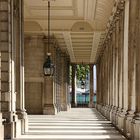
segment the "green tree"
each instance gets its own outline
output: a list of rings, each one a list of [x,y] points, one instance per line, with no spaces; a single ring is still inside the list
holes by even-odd
[[[85,80],[87,75],[89,72],[89,65],[85,65],[79,64],[80,65],[76,65],[76,74],[77,80],[82,81],[83,80],[84,81]],[[72,80],[72,66],[70,66],[70,76],[69,74],[70,78],[70,84]]]
[[[81,81],[81,80],[85,80],[87,75],[89,72],[89,65],[85,65],[79,64],[78,66],[77,64],[76,76],[77,74],[77,79]]]

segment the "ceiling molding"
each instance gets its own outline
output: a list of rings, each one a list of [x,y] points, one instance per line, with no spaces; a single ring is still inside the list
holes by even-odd
[[[77,20],[83,21],[83,18],[82,17],[70,16],[53,16],[52,15],[51,20],[72,20],[79,21]],[[49,19],[45,16],[33,16],[29,17],[25,17],[25,21],[29,21],[40,20],[47,20]]]
[[[73,6],[71,7],[73,7],[74,15],[78,17],[78,9],[76,8],[78,8],[77,4],[77,0],[73,0],[72,3]]]
[[[84,18],[85,20],[89,20],[93,21],[95,19],[96,9],[97,4],[97,0],[85,0],[85,14]]]
[[[75,58],[72,45],[71,36],[70,32],[63,32],[64,39],[67,47],[68,53],[69,51],[70,57],[72,62],[75,62]]]
[[[51,9],[50,7],[51,11],[54,10],[74,10],[76,9],[72,6],[51,6]],[[48,7],[46,6],[29,6],[30,10],[48,10]]]
[[[91,53],[90,59],[90,63],[94,62],[92,63],[94,63],[95,59],[95,54],[97,51],[97,50],[99,43],[102,32],[95,32],[93,36],[92,50]]]

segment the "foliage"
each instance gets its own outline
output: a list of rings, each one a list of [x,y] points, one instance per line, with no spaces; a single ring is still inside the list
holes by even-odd
[[[82,81],[83,80],[84,81],[85,80],[87,75],[89,72],[89,65],[85,65],[79,64],[80,65],[76,65],[76,76],[77,80]],[[72,80],[72,66],[70,66],[70,84]]]
[[[78,67],[77,68],[76,72],[77,78],[79,81],[84,80],[85,80],[87,75],[89,72],[89,65],[85,65],[80,64],[76,66]]]

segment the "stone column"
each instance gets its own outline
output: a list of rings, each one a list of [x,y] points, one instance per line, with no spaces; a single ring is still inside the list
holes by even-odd
[[[101,96],[100,94],[101,98],[101,112],[104,116],[104,111],[105,107],[104,109],[105,103],[105,98],[106,100],[105,91],[105,86],[104,82],[105,78],[104,80],[105,76],[104,69],[104,62],[105,58],[103,54],[101,62]],[[105,54],[105,53],[104,52],[104,54]]]
[[[70,59],[71,58],[67,57],[67,62],[66,71],[67,77],[66,75],[67,79],[67,101],[68,109],[72,108],[71,107],[70,94]]]
[[[116,52],[115,45],[115,40],[116,42],[115,37],[115,32],[113,32],[113,33],[112,37],[113,35],[112,40],[112,58],[113,64],[112,62],[113,66],[112,64],[113,68],[112,72],[113,70],[112,75],[112,83],[113,81],[112,86],[112,92],[113,96],[112,94],[113,103],[113,107],[115,107],[115,64],[116,66],[115,57],[115,50]]]
[[[56,53],[55,66],[55,102],[57,110],[59,110],[59,69],[58,71],[59,67],[58,69],[59,65],[59,59],[58,50],[56,47],[55,55]]]
[[[114,105],[113,96],[114,95],[113,92],[113,43],[112,43],[114,39],[113,35],[113,31],[112,34],[111,34],[109,43],[110,49],[110,119],[112,122],[112,113]]]
[[[62,70],[63,66],[61,64],[61,51],[58,47],[57,52],[56,56],[57,55],[58,56],[57,65],[57,111],[60,112],[61,108],[61,96],[62,88],[61,90],[62,80]]]
[[[108,97],[108,93],[107,89],[108,91],[107,86],[108,82],[107,84],[108,80],[107,82],[107,53],[108,55],[107,48],[107,43],[106,41],[104,55],[104,60],[103,58],[104,62],[103,61],[104,65],[104,80],[102,81],[106,81],[104,84],[104,94],[105,98],[104,101],[105,99],[104,104],[104,115],[107,116],[107,111]]]
[[[102,57],[101,64],[101,88],[102,86],[101,91],[101,100],[102,106],[103,106],[105,102],[105,98],[104,85],[104,62],[103,64],[104,60],[103,62],[104,58],[104,54]]]
[[[123,82],[122,84],[123,80],[123,30],[121,26],[120,28],[121,23],[120,25],[120,20],[122,19],[118,20],[117,27],[119,30],[118,29],[119,34],[117,35],[119,35],[118,40],[118,61],[119,59],[118,68],[118,92],[119,90],[118,99],[118,113],[121,112],[123,106],[122,101],[123,97],[122,99],[123,93],[123,84],[122,86]],[[120,16],[119,14],[118,16]]]
[[[101,99],[101,58],[97,65],[97,71],[96,69],[97,75],[97,105],[98,103],[97,108],[100,112],[101,106],[101,102],[102,104]]]
[[[124,30],[124,45],[123,56],[124,54],[123,59],[123,72],[124,70],[123,75],[123,83],[124,81],[123,86],[123,109],[124,113],[126,113],[128,109],[128,42],[129,44],[128,39],[129,32],[128,34],[129,25],[128,27],[129,19],[129,14],[128,16],[129,12],[129,1],[126,1],[125,6],[125,15],[123,16],[124,20],[124,25],[122,25],[124,29],[123,32]]]
[[[58,93],[55,92],[55,78],[57,78],[57,74],[56,73],[58,69],[56,68],[55,71],[55,75],[51,77],[52,76],[44,76],[44,93],[43,98],[44,96],[43,101],[43,114],[46,115],[53,115],[57,114],[57,110],[59,110],[59,108],[56,108],[55,95],[56,97]],[[56,55],[53,51],[54,48],[52,47],[54,47],[51,43],[50,53],[51,51],[51,60],[54,60],[54,55]],[[44,39],[45,51],[45,53],[44,57],[46,57],[47,47],[46,45],[47,41],[48,40]],[[57,67],[57,65],[55,66]]]
[[[2,124],[2,113],[0,111],[0,139],[3,140],[4,140],[4,128]]]
[[[44,101],[43,114],[46,115],[55,115],[57,112],[54,102],[54,82],[53,77],[44,77],[44,85],[45,85],[44,89],[45,87],[44,92],[45,90],[44,95]]]
[[[15,41],[16,47],[16,83],[17,101],[17,105],[16,103],[18,117],[21,121],[21,128],[20,127],[19,129],[20,124],[17,124],[18,131],[19,130],[21,129],[21,133],[20,134],[17,133],[17,135],[20,135],[22,133],[23,134],[28,131],[28,123],[27,114],[25,108],[25,99],[24,82],[24,24],[23,9],[24,5],[23,0],[19,0],[16,2],[16,6],[19,7],[17,11],[16,12],[15,21],[16,19],[15,25],[16,25],[14,29],[16,33],[17,37],[18,36]]]
[[[76,107],[77,106],[76,99],[76,93],[75,88],[76,84],[75,86],[76,82],[76,65],[74,64],[72,64],[72,94],[71,99],[72,97],[71,101],[71,105],[72,107]]]
[[[97,85],[97,93],[96,94],[97,106],[97,108],[100,103],[100,100],[99,89],[100,91],[99,86],[99,64],[100,63],[96,64],[96,73],[97,83],[96,87]]]
[[[121,60],[122,66],[121,64],[122,70],[121,68],[122,74],[121,72],[122,76],[121,78],[120,76],[120,80],[122,80],[122,81],[120,85],[120,104],[119,109],[121,108],[123,109],[119,110],[119,114],[118,127],[120,130],[124,132],[125,130],[125,124],[124,126],[125,121],[125,117],[127,113],[128,105],[128,17],[129,11],[125,10],[129,8],[127,4],[127,1],[122,3],[122,12],[120,14],[120,38],[119,40],[121,48],[122,53]],[[121,104],[121,100],[122,98],[122,102]]]
[[[97,106],[99,111],[100,111],[102,102],[101,99],[101,63],[100,61],[97,65],[97,103],[98,105]]]
[[[3,140],[4,138],[4,128],[2,124],[2,116],[1,107],[2,103],[1,94],[1,51],[0,54],[0,139]]]
[[[110,117],[111,105],[111,93],[112,95],[111,88],[111,45],[110,44],[111,40],[111,36],[110,34],[107,45],[108,51],[107,57],[108,55],[107,60],[107,73],[108,77],[107,75],[108,81],[107,79],[108,84],[107,87],[108,91],[107,89],[108,94],[108,98],[107,113],[107,117],[109,121]]]
[[[140,139],[140,37],[139,39],[140,35],[140,25],[139,27],[140,19],[140,1],[138,0],[134,0],[136,1],[130,1],[130,15],[132,16],[133,13],[133,19],[131,19],[131,21],[132,27],[131,27],[133,30],[133,45],[135,48],[135,52],[134,52],[136,56],[136,84],[135,82],[136,90],[136,116],[134,118],[133,123],[133,127],[131,131],[133,131],[133,134],[132,139],[136,139],[134,140]]]
[[[0,1],[0,24],[1,22],[0,42],[1,56],[2,68],[1,72],[2,72],[1,84],[2,102],[2,106],[3,118],[7,119],[4,125],[5,133],[5,138],[10,139],[14,138],[15,137],[17,117],[16,112],[16,91],[15,86],[16,88],[15,77],[15,53],[16,55],[15,48],[15,39],[16,35],[14,31],[15,23],[14,24],[15,8],[15,1],[7,0],[4,0]]]
[[[102,61],[100,61],[100,104],[102,109],[103,101],[103,97],[102,93],[103,89],[102,84],[103,78],[102,80],[103,75],[102,77],[103,73],[103,70],[102,72],[103,66],[102,65]],[[101,89],[101,87],[102,87],[102,88]]]
[[[93,66],[94,65],[90,65],[90,95],[89,106],[90,108],[94,107],[94,100],[93,102],[94,94],[94,75],[93,71],[94,73]]]
[[[107,57],[107,61],[106,64],[107,62],[106,67],[107,71],[106,69],[107,81],[106,91],[107,93],[107,103],[106,108],[107,112],[106,110],[106,116],[108,119],[109,121],[110,117],[110,108],[111,110],[110,101],[110,69],[111,71],[110,66],[110,49],[109,45],[110,41],[110,35],[107,43],[107,55],[106,53]]]
[[[7,3],[3,1],[0,1],[0,6],[1,4],[0,11],[0,139],[4,140],[2,139],[4,139],[4,128],[2,124],[2,114],[4,102],[5,102],[3,98],[4,96],[4,94],[2,85],[2,81],[3,79],[1,74],[3,74],[3,70],[2,65],[3,64],[2,59],[3,55],[2,57],[3,54],[1,53],[5,51],[5,44],[2,43],[3,40],[2,35],[3,37],[3,33],[2,31],[4,27],[5,29],[5,22],[2,21],[8,18],[4,16],[5,12],[1,12],[7,9]],[[8,45],[6,50],[7,52],[8,50]],[[3,7],[5,4],[5,8]]]
[[[67,102],[67,97],[68,93],[67,88],[68,84],[67,86],[67,66],[66,55],[64,54],[62,54],[62,60],[61,58],[62,63],[61,68],[62,66],[62,82],[61,89],[62,87],[61,98],[61,111],[67,111],[68,103],[67,105],[68,100]]]
[[[99,96],[100,98],[99,92],[100,88],[99,90],[99,64],[100,63],[96,64],[96,82],[97,80],[96,85],[96,108],[99,109],[100,100]]]
[[[61,51],[62,50],[58,49],[58,58],[59,58],[57,62],[58,64],[58,76],[57,74],[58,78],[57,76],[58,80],[58,111],[62,110],[61,109],[61,94],[63,90],[61,87],[62,83],[62,70],[63,66],[61,64]]]
[[[1,108],[2,107],[2,98],[1,98],[1,50],[0,50],[0,114],[2,110]],[[1,30],[0,30],[1,33]],[[0,37],[2,37],[0,36]],[[0,35],[1,35],[1,34]],[[1,44],[0,44],[1,45]]]
[[[106,87],[106,83],[107,82],[103,83],[103,89],[102,96],[104,96],[103,101],[103,109],[102,107],[103,111],[102,111],[104,115],[105,117],[106,115],[106,108],[107,96]],[[106,45],[105,43],[105,48],[103,57],[102,61],[103,65],[103,81],[106,81]],[[104,61],[103,62],[103,60],[104,60]]]
[[[110,117],[113,124],[115,124],[116,110],[116,51],[117,53],[116,43],[117,39],[116,41],[116,34],[115,30],[116,32],[115,28],[112,32],[112,101],[113,99],[112,104],[112,108],[110,113],[111,117]]]
[[[135,84],[136,80],[135,82],[136,74],[136,62],[135,55],[136,51],[135,47],[134,42],[136,36],[135,31],[135,21],[134,19],[136,15],[132,12],[135,8],[133,7],[134,5],[132,4],[131,6],[129,0],[127,0],[125,3],[125,31],[126,29],[125,33],[128,34],[128,37],[126,38],[130,39],[128,41],[128,99],[127,97],[128,103],[128,111],[125,120],[125,131],[126,135],[130,138],[132,137],[132,129],[131,131],[132,124],[132,120],[134,116],[135,108],[135,97],[136,91]]]
[[[118,41],[119,43],[119,36],[118,31],[119,33],[119,27],[116,27],[115,34],[115,113],[117,113],[118,107],[118,101],[119,103],[118,94],[118,67],[119,63],[118,56],[118,52],[119,48],[118,50],[119,45]],[[116,24],[119,22],[115,23]],[[116,26],[115,24],[114,26]]]
[[[106,111],[105,114],[107,118],[108,115],[108,109],[109,99],[108,101],[109,97],[108,86],[108,54],[109,56],[108,47],[108,42],[107,40],[106,47],[106,58],[105,67],[106,71],[105,69],[106,81],[106,88],[105,86],[106,92]]]
[[[61,60],[60,58],[61,63],[60,61],[61,69],[61,79],[62,77],[61,86],[61,90],[60,94],[61,94],[60,98],[61,102],[61,110],[64,110],[65,106],[64,104],[65,104],[64,90],[64,84],[65,86],[64,79],[65,79],[64,70],[65,65],[63,59],[64,55],[63,57],[63,54],[61,54]],[[60,73],[59,72],[59,74],[60,74]]]

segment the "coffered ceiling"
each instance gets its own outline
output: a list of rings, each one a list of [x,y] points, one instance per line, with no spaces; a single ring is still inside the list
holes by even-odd
[[[101,52],[101,46],[103,39],[104,41],[106,27],[110,16],[111,16],[112,11],[115,0],[52,0],[51,3],[51,33],[54,34],[54,35],[57,40],[59,45],[62,50],[67,52],[70,56],[71,62],[76,63],[96,63],[97,59]],[[46,34],[47,36],[47,17],[47,0],[24,0],[24,6],[25,30],[25,34]]]

